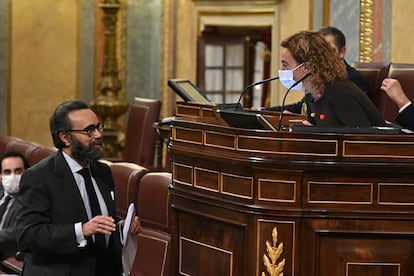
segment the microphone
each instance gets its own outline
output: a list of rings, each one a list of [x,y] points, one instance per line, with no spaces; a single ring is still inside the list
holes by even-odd
[[[283,111],[284,111],[285,103],[286,98],[288,94],[291,90],[293,88],[301,82],[307,78],[312,74],[310,73],[307,74],[299,80],[292,84],[288,89],[285,94],[282,102],[281,109],[279,117],[278,127],[277,130],[279,131],[281,129],[282,125]]]
[[[245,88],[241,94],[237,102],[235,109],[236,112],[237,110],[242,98],[247,91],[249,89],[257,85],[263,84],[274,80],[279,79],[279,76],[275,76],[277,77],[273,77],[259,81],[252,83]]]

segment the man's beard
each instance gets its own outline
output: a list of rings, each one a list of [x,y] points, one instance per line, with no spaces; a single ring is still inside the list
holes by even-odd
[[[86,146],[82,145],[72,134],[71,136],[71,146],[72,144],[71,154],[74,159],[83,162],[92,162],[96,161],[102,157],[103,152],[103,148],[97,149],[94,148],[95,144],[100,143],[102,143],[102,139],[96,139],[92,141]]]

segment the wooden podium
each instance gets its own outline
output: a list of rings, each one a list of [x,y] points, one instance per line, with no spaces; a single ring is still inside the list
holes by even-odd
[[[320,276],[345,275],[349,276],[364,275],[414,275],[414,135],[300,133],[237,129],[223,125],[205,107],[199,106],[199,116],[179,116],[172,122],[170,147],[172,159],[173,182],[171,186],[172,204],[175,219],[172,234],[172,263],[174,275],[273,275]]]

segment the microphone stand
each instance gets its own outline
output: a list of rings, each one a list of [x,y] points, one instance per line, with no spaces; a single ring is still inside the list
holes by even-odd
[[[236,112],[237,110],[243,96],[246,92],[246,91],[252,87],[262,84],[275,80],[280,78],[277,76],[275,77],[270,78],[255,82],[249,85],[244,89],[239,98],[236,105],[235,110]]]
[[[289,87],[285,94],[283,98],[281,109],[279,117],[278,127],[277,129],[278,131],[282,128],[283,110],[284,112],[285,102],[286,98],[288,94],[291,90],[293,88],[301,82],[311,75],[311,73],[309,73],[307,74],[299,80],[294,83],[294,84]]]

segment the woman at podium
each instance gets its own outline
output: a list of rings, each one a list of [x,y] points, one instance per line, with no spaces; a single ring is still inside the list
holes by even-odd
[[[385,122],[380,113],[372,102],[364,92],[354,84],[347,79],[347,74],[345,64],[339,57],[333,48],[319,32],[303,31],[290,36],[281,42],[281,67],[279,71],[279,77],[281,82],[289,91],[294,89],[299,90],[303,89],[307,92],[305,96],[305,102],[307,106],[307,119],[303,123],[307,125],[333,127],[361,127],[384,126]]]

